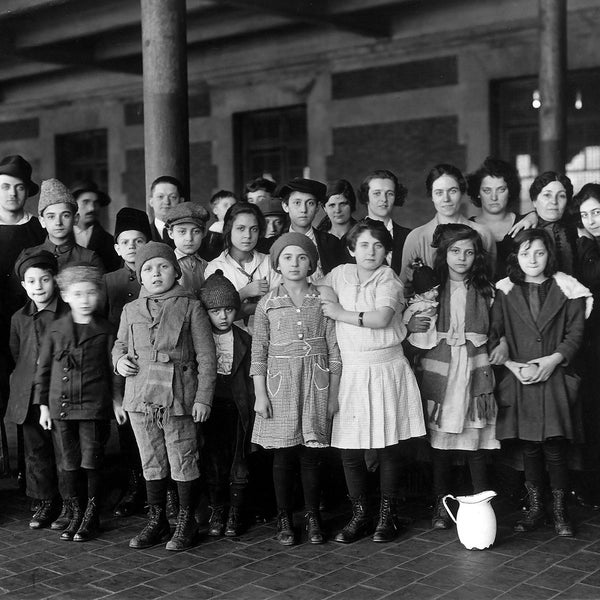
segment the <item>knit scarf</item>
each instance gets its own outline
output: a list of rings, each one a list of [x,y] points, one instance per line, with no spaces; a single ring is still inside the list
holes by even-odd
[[[155,424],[162,429],[169,418],[169,413],[174,401],[173,387],[174,367],[169,352],[177,346],[190,301],[194,300],[194,296],[177,283],[171,289],[160,294],[151,294],[142,286],[140,293],[140,298],[162,301],[160,312],[153,318],[146,304],[146,309],[150,318],[149,331],[150,339],[154,339],[146,373],[144,398],[146,421],[146,425]]]
[[[422,358],[422,378],[421,393],[424,400],[433,402],[434,406],[430,411],[429,421],[440,427],[447,388],[447,380],[451,359],[451,346],[466,345],[470,368],[469,385],[469,404],[466,408],[466,418],[470,421],[493,418],[497,412],[493,392],[494,383],[492,370],[487,356],[487,348],[485,343],[476,346],[469,338],[471,333],[487,336],[489,325],[489,301],[470,285],[467,289],[464,332],[455,332],[455,337],[450,340],[450,282],[441,290],[440,301],[440,311],[437,322],[438,344]]]

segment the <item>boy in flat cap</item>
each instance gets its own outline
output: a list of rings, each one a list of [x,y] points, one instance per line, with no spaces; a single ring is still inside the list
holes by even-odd
[[[116,271],[120,267],[121,262],[114,248],[114,238],[102,226],[99,222],[99,212],[101,207],[106,207],[111,201],[110,197],[104,192],[100,190],[96,182],[89,179],[83,179],[72,184],[70,190],[78,205],[78,219],[74,229],[75,240],[79,246],[95,251],[102,261],[106,272]]]
[[[58,494],[56,465],[51,434],[43,429],[39,422],[39,407],[32,404],[34,383],[32,376],[35,372],[41,344],[48,326],[55,320],[68,312],[68,308],[60,297],[55,279],[58,269],[57,261],[52,254],[44,250],[24,249],[15,266],[15,272],[29,298],[28,303],[12,316],[10,342],[11,351],[15,364],[11,379],[11,392],[5,419],[22,426],[23,434],[26,481],[26,492],[29,497],[40,502],[39,506],[29,523],[29,528],[36,529],[48,526],[58,514],[57,507]],[[51,525],[51,529],[63,529],[68,523],[69,515],[64,507],[63,514]]]
[[[215,348],[208,319],[201,303],[177,283],[181,271],[173,250],[164,243],[150,242],[137,251],[136,272],[142,286],[139,298],[124,307],[113,352],[114,369],[126,379],[123,405],[130,418],[141,456],[149,506],[148,523],[141,532],[130,541],[130,547],[138,549],[151,547],[170,537],[170,527],[166,514],[167,487],[169,474],[177,484],[180,506],[175,533],[166,546],[167,550],[180,551],[193,546],[197,535],[197,525],[194,515],[194,493],[199,477],[196,423],[206,421],[210,415],[216,376]]]
[[[204,282],[204,272],[208,263],[198,253],[205,235],[206,224],[209,219],[209,213],[201,206],[192,202],[185,202],[171,209],[166,225],[169,236],[173,241],[175,246],[175,254],[178,260],[182,275],[179,281],[183,288],[193,293],[196,298],[200,299],[200,289]]]
[[[122,267],[104,276],[104,313],[113,327],[116,335],[124,305],[138,298],[141,286],[135,272],[135,260],[139,249],[151,240],[150,224],[145,212],[125,206],[117,213],[114,236],[115,241],[114,250],[124,263]],[[121,457],[128,472],[128,481],[125,493],[115,508],[114,514],[118,517],[125,517],[140,511],[145,504],[145,489],[139,452],[131,425],[129,420],[118,428]],[[124,390],[124,380],[120,377],[120,384]]]
[[[53,178],[42,182],[38,207],[41,224],[47,230],[47,237],[45,241],[35,248],[49,251],[56,257],[60,271],[68,265],[81,264],[88,264],[99,269],[102,274],[104,270],[104,265],[96,253],[77,244],[74,235],[74,226],[77,221],[78,205],[71,193],[64,184],[57,179]]]
[[[288,214],[290,221],[289,231],[304,234],[316,245],[319,256],[317,266],[310,278],[311,282],[317,281],[337,266],[344,262],[344,254],[340,241],[334,236],[326,232],[314,228],[312,224],[319,204],[324,200],[326,192],[326,186],[319,181],[303,178],[294,178],[280,188],[277,195],[281,197],[283,210]]]

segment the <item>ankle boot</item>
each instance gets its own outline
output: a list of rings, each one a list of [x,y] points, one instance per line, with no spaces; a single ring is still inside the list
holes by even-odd
[[[276,540],[282,545],[287,546],[291,546],[295,544],[295,538],[293,530],[293,520],[291,514],[287,511],[284,510],[279,512],[277,516],[277,533]]]
[[[51,524],[54,511],[54,503],[52,499],[39,499],[39,505],[32,517],[29,523],[29,528],[34,529],[43,528]]]
[[[166,516],[165,506],[157,505],[150,505],[148,512],[148,521],[146,525],[139,534],[130,540],[129,545],[130,548],[141,549],[149,548],[167,540],[171,534],[171,530],[169,522]]]
[[[559,489],[552,490],[553,500],[553,513],[554,529],[558,536],[565,537],[573,537],[574,533],[572,526],[568,518],[566,506],[566,494],[565,490]]]
[[[95,498],[89,498],[85,512],[81,523],[77,531],[73,537],[73,541],[80,542],[88,541],[96,537],[99,533],[100,528],[99,513]]]
[[[166,510],[166,514],[168,519],[177,519],[179,512],[179,499],[178,495],[177,488],[174,482],[170,481],[168,485],[167,492]]]
[[[452,520],[445,507],[442,500],[444,496],[442,495],[437,497],[434,509],[432,520],[432,529],[443,530],[450,529],[452,525]]]
[[[371,527],[371,520],[368,514],[368,505],[366,496],[361,496],[356,498],[350,497],[352,505],[352,517],[337,535],[335,536],[334,541],[347,544],[352,543],[368,534]]]
[[[381,498],[379,520],[372,538],[374,542],[389,542],[394,540],[399,530],[399,528],[395,513],[396,507],[396,499],[384,493]]]
[[[241,512],[239,506],[230,506],[227,522],[225,528],[224,535],[227,537],[236,537],[240,535],[242,529]]]
[[[142,510],[145,502],[144,495],[144,480],[141,472],[135,469],[130,471],[127,490],[115,509],[113,514],[117,517],[126,517],[136,513]]]
[[[51,530],[61,531],[65,529],[69,524],[72,517],[72,509],[65,499],[62,504],[62,508],[59,515],[50,525]]]
[[[521,519],[519,519],[513,528],[515,532],[525,532],[534,530],[544,521],[545,513],[543,503],[543,493],[541,488],[526,480],[525,484],[528,494],[528,501],[529,507]]]
[[[78,497],[64,499],[66,503],[68,503],[71,510],[71,518],[67,527],[61,534],[60,539],[64,541],[72,541],[80,526],[83,519],[83,510],[80,501]]]
[[[223,535],[225,526],[224,517],[224,505],[219,505],[217,506],[210,506],[211,513],[209,521],[208,535],[212,537],[218,537]]]
[[[198,527],[194,515],[194,511],[189,507],[180,507],[174,535],[166,545],[166,550],[175,551],[180,551],[188,549],[194,545],[197,535]]]
[[[323,544],[325,540],[321,527],[320,520],[320,515],[318,510],[308,510],[305,515],[306,528],[308,541],[312,544]]]

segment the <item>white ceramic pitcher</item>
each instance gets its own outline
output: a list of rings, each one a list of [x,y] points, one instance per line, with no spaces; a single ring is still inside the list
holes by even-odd
[[[468,550],[477,549],[483,550],[490,547],[495,541],[497,526],[495,513],[490,503],[491,499],[497,495],[494,491],[490,490],[469,496],[461,496],[455,497],[449,494],[443,497],[443,503],[449,515],[456,524],[459,540]],[[456,519],[446,503],[449,498],[459,502]]]

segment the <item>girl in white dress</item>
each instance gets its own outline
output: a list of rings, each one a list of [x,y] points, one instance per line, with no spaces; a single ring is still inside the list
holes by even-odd
[[[400,487],[401,465],[400,441],[424,435],[425,429],[420,394],[414,375],[403,353],[401,343],[407,332],[402,322],[403,286],[393,270],[383,263],[393,244],[390,234],[382,223],[370,220],[355,225],[347,235],[348,248],[357,263],[338,266],[319,283],[333,289],[321,288],[324,315],[336,320],[336,331],[342,359],[342,372],[339,395],[339,409],[334,416],[331,446],[340,448],[346,481],[353,509],[353,517],[334,539],[340,543],[351,543],[368,532],[370,521],[367,509],[367,471],[364,456],[365,449],[376,449],[380,465],[381,506],[378,525],[372,540],[379,542],[392,541],[398,530],[395,506]]]

